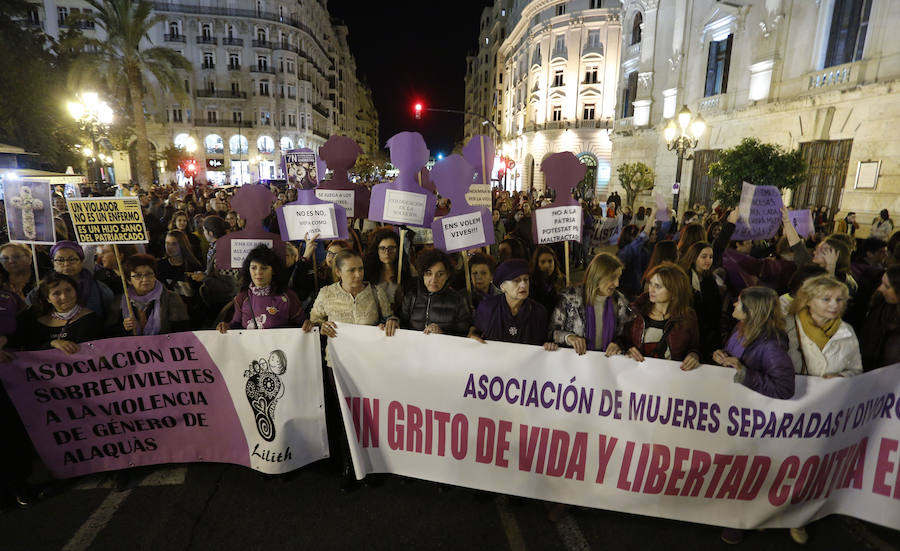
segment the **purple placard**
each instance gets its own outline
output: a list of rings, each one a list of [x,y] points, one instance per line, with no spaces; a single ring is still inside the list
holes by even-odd
[[[451,200],[451,210],[447,215],[432,222],[431,226],[435,247],[449,253],[489,245],[494,243],[493,225],[490,211],[483,207],[473,207],[467,201],[465,195],[473,181],[475,170],[464,158],[457,154],[453,154],[439,162],[432,169],[431,174],[441,195]]]
[[[571,192],[584,177],[587,169],[571,152],[561,152],[550,155],[540,164],[548,186],[555,191],[555,198],[551,205],[535,210],[533,220],[533,238],[536,245],[563,241],[582,241],[582,228],[583,220],[581,208]]]
[[[319,150],[320,159],[326,163],[328,169],[333,170],[331,179],[320,182],[316,189],[316,196],[324,200],[341,204],[346,209],[348,200],[353,209],[352,214],[348,211],[347,216],[354,218],[364,218],[368,212],[371,193],[365,186],[355,184],[349,181],[347,173],[355,165],[358,155],[362,153],[360,146],[352,139],[342,136],[332,136]],[[319,173],[324,175],[324,170]]]
[[[789,210],[789,217],[791,222],[801,237],[807,238],[813,235],[814,231],[814,226],[811,212],[807,209],[802,210]]]
[[[419,187],[416,175],[427,164],[429,153],[421,134],[412,132],[401,132],[389,139],[387,145],[391,152],[391,162],[399,171],[397,181],[375,185],[372,191],[368,218],[390,224],[429,228],[433,220],[436,202],[434,195]]]
[[[300,148],[286,151],[282,154],[282,170],[286,181],[289,185],[299,189],[311,189],[315,188],[320,177],[324,176],[320,161],[312,150],[307,148]]]
[[[741,216],[738,221],[732,239],[738,241],[768,239],[775,235],[782,223],[782,215],[781,211],[783,204],[780,190],[774,186],[755,186],[745,183],[742,192],[740,203]]]
[[[51,190],[49,181],[24,181],[14,180],[7,177],[3,180],[6,216],[10,241],[37,244],[54,244],[56,241]]]
[[[231,261],[236,257],[232,253],[232,242],[236,241],[257,240],[264,242],[271,241],[273,250],[283,259],[285,254],[285,245],[279,234],[266,231],[261,222],[268,216],[276,196],[264,185],[257,184],[243,186],[237,190],[231,202],[232,207],[238,215],[246,221],[245,229],[239,231],[231,232],[219,238],[216,242],[216,268],[221,269],[228,269],[241,268],[240,263]]]
[[[463,149],[463,157],[475,169],[475,183],[490,186],[490,176],[492,172],[494,162],[495,150],[494,144],[490,138],[484,135],[477,135],[472,137]]]
[[[250,466],[247,440],[228,388],[218,367],[193,333],[179,333],[158,337],[132,337],[109,339],[82,344],[76,354],[68,355],[56,350],[17,353],[15,365],[0,371],[0,377],[43,461],[55,477],[63,478],[142,465],[204,461],[221,462]],[[124,432],[123,423],[142,427],[140,432]],[[179,405],[169,405],[166,397],[175,400]]]

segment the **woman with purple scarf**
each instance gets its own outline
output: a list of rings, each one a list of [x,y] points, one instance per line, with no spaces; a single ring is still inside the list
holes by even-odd
[[[180,296],[166,288],[157,278],[157,269],[155,257],[147,254],[136,254],[129,257],[124,264],[123,271],[128,282],[127,299],[124,293],[119,299],[113,302],[108,325],[113,326],[113,334],[156,335],[190,330],[190,319],[185,305]],[[127,300],[130,300],[131,311]]]
[[[500,288],[503,293],[482,299],[475,314],[475,326],[470,331],[468,336],[482,343],[489,340],[536,345],[543,345],[546,350],[556,350],[559,346],[553,342],[547,342],[547,311],[539,302],[529,298],[529,265],[526,260],[514,259],[501,263],[494,274],[494,284]]]
[[[624,325],[635,317],[629,307],[629,301],[617,288],[625,266],[618,258],[608,253],[600,253],[593,258],[585,273],[583,284],[570,287],[563,291],[559,301],[550,318],[550,328],[554,342],[574,348],[577,354],[582,355],[588,350],[605,351],[607,356],[620,353],[623,348],[622,333]]]
[[[242,288],[234,300],[234,314],[230,323],[221,322],[216,326],[219,332],[226,333],[228,329],[266,329],[282,327],[301,326],[305,332],[309,332],[313,326],[302,306],[300,299],[291,289],[287,288],[288,272],[283,260],[270,248],[263,244],[253,249],[246,258],[242,266],[241,273]]]

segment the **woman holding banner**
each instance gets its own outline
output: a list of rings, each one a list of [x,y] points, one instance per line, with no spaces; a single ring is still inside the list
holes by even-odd
[[[417,272],[422,275],[417,280],[415,292],[408,292],[403,297],[399,314],[401,327],[423,332],[427,334],[433,333],[465,336],[472,325],[472,318],[465,294],[450,288],[449,283],[452,277],[453,265],[452,259],[444,252],[438,249],[430,249],[421,253],[417,259]]]
[[[547,342],[547,312],[541,304],[529,297],[529,266],[527,261],[520,259],[513,259],[503,263],[498,267],[494,276],[494,284],[501,288],[502,294],[486,298],[480,304],[475,314],[475,326],[469,332],[469,337],[483,343],[487,340],[492,340],[524,344],[543,345],[546,350],[556,350],[559,346],[554,342]]]
[[[553,339],[556,343],[571,346],[580,356],[588,350],[605,351],[607,356],[622,352],[622,334],[625,324],[633,318],[626,297],[617,288],[624,269],[623,263],[613,255],[606,253],[599,253],[593,258],[585,272],[583,285],[572,286],[564,291],[551,316],[550,327]]]
[[[110,332],[117,335],[133,334],[138,336],[166,334],[190,330],[190,319],[186,306],[179,295],[165,288],[162,282],[157,279],[157,266],[155,258],[147,254],[135,254],[128,258],[123,267],[128,282],[127,295],[123,294],[113,304],[107,324],[113,328]]]
[[[244,261],[241,271],[242,289],[234,299],[234,313],[230,323],[220,322],[216,329],[221,333],[226,333],[228,329],[265,329],[289,326],[301,326],[306,333],[312,329],[312,324],[307,317],[300,300],[294,292],[287,288],[287,270],[281,258],[270,248],[264,245],[259,245],[250,252]]]
[[[691,307],[692,297],[690,284],[687,275],[680,267],[670,262],[665,262],[649,270],[645,276],[648,283],[648,291],[642,294],[631,306],[638,316],[626,325],[623,335],[625,343],[626,354],[635,361],[643,362],[645,357],[668,359],[682,362],[680,368],[685,371],[694,369],[700,365],[699,346],[699,330],[696,314]]]
[[[41,281],[38,288],[40,302],[36,306],[38,317],[30,323],[30,327],[22,328],[19,332],[25,342],[23,348],[30,350],[41,350],[55,348],[69,354],[75,354],[79,349],[79,343],[102,337],[102,321],[98,314],[79,304],[78,283],[69,276],[53,272]]]

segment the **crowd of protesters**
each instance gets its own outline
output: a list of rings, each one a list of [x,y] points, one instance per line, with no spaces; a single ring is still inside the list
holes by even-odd
[[[761,241],[732,241],[738,212],[696,205],[677,220],[641,205],[635,212],[614,193],[602,204],[595,198],[582,198],[586,239],[566,256],[562,244],[534,245],[531,213],[549,202],[551,197],[519,192],[494,191],[494,246],[450,255],[424,243],[408,228],[380,227],[365,220],[351,220],[350,240],[289,242],[284,258],[262,245],[250,253],[240,270],[220,269],[215,262],[218,240],[244,224],[231,206],[229,191],[214,188],[178,189],[173,186],[138,192],[150,240],[144,246],[109,247],[83,247],[76,243],[64,201],[54,201],[58,243],[36,249],[37,279],[30,247],[13,243],[0,244],[0,360],[7,361],[18,350],[56,349],[75,354],[80,343],[101,338],[206,329],[229,330],[295,327],[307,332],[317,325],[325,339],[338,336],[341,323],[379,326],[389,337],[398,329],[541,346],[549,352],[568,346],[580,355],[589,350],[635,359],[660,358],[675,360],[683,371],[705,363],[734,369],[734,382],[774,399],[791,399],[796,375],[846,377],[900,362],[900,238],[886,209],[873,220],[868,237],[862,240],[854,212],[836,223],[817,210],[814,235],[802,239],[784,212],[784,224],[775,237]],[[622,216],[617,242],[608,247],[591,248],[590,229],[604,217]],[[21,424],[3,395],[4,434],[11,439],[24,439]],[[278,232],[274,207],[297,199],[294,189],[279,190],[265,229]],[[28,499],[14,483],[4,489],[23,503]],[[566,285],[566,257],[571,257],[570,272],[583,275]],[[726,529],[722,539],[740,541],[741,532]],[[800,526],[791,532],[798,543],[807,539]],[[464,274],[462,254],[468,254],[469,275]],[[5,470],[22,477],[24,465]]]

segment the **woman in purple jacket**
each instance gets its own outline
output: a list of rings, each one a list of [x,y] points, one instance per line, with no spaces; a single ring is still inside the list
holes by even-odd
[[[779,299],[775,291],[767,287],[745,287],[734,305],[733,317],[739,322],[728,340],[724,350],[716,350],[713,354],[713,360],[720,365],[735,368],[734,382],[742,384],[752,390],[769,397],[779,399],[788,399],[793,397],[795,389],[793,364],[787,351],[788,339],[784,329],[784,320]],[[735,544],[743,540],[743,530],[723,527],[721,537],[726,543]]]

